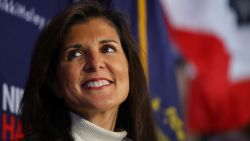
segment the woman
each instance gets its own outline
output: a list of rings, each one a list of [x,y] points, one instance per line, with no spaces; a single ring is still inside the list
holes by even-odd
[[[63,11],[51,21],[51,23],[44,29],[37,42],[33,55],[30,72],[21,105],[21,121],[26,140],[47,141],[68,141],[72,140],[79,141],[113,141],[127,140],[140,141],[156,141],[155,130],[145,76],[136,50],[136,46],[133,40],[128,27],[121,13],[106,9],[96,2],[92,1],[76,3]]]

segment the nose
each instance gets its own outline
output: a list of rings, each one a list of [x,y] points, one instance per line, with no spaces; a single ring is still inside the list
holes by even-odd
[[[86,60],[86,62],[83,68],[85,70],[83,71],[90,72],[95,72],[101,69],[104,69],[105,68],[105,64],[103,58],[101,54],[97,52],[89,52],[86,57],[87,57]]]

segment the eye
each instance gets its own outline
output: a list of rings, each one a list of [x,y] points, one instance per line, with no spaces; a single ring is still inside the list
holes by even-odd
[[[101,49],[102,52],[105,53],[111,53],[116,52],[116,48],[114,46],[110,45],[104,45]]]
[[[83,52],[80,50],[72,50],[68,52],[67,56],[67,60],[70,61],[78,57],[83,55]]]

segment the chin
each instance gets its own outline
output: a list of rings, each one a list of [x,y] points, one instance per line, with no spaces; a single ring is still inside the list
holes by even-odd
[[[112,110],[116,110],[120,107],[117,105],[109,104],[105,104],[101,103],[103,104],[95,104],[93,108],[94,109],[97,111],[105,112],[106,111]]]

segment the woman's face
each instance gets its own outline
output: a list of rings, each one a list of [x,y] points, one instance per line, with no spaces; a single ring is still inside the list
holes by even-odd
[[[88,114],[92,112],[101,112],[111,110],[118,110],[119,105],[127,98],[129,90],[128,62],[122,48],[118,34],[115,28],[111,25],[109,21],[103,18],[94,18],[82,24],[77,24],[72,26],[67,33],[65,43],[60,55],[60,59],[57,71],[56,92],[58,96],[63,98],[67,105],[75,112],[81,115]]]

